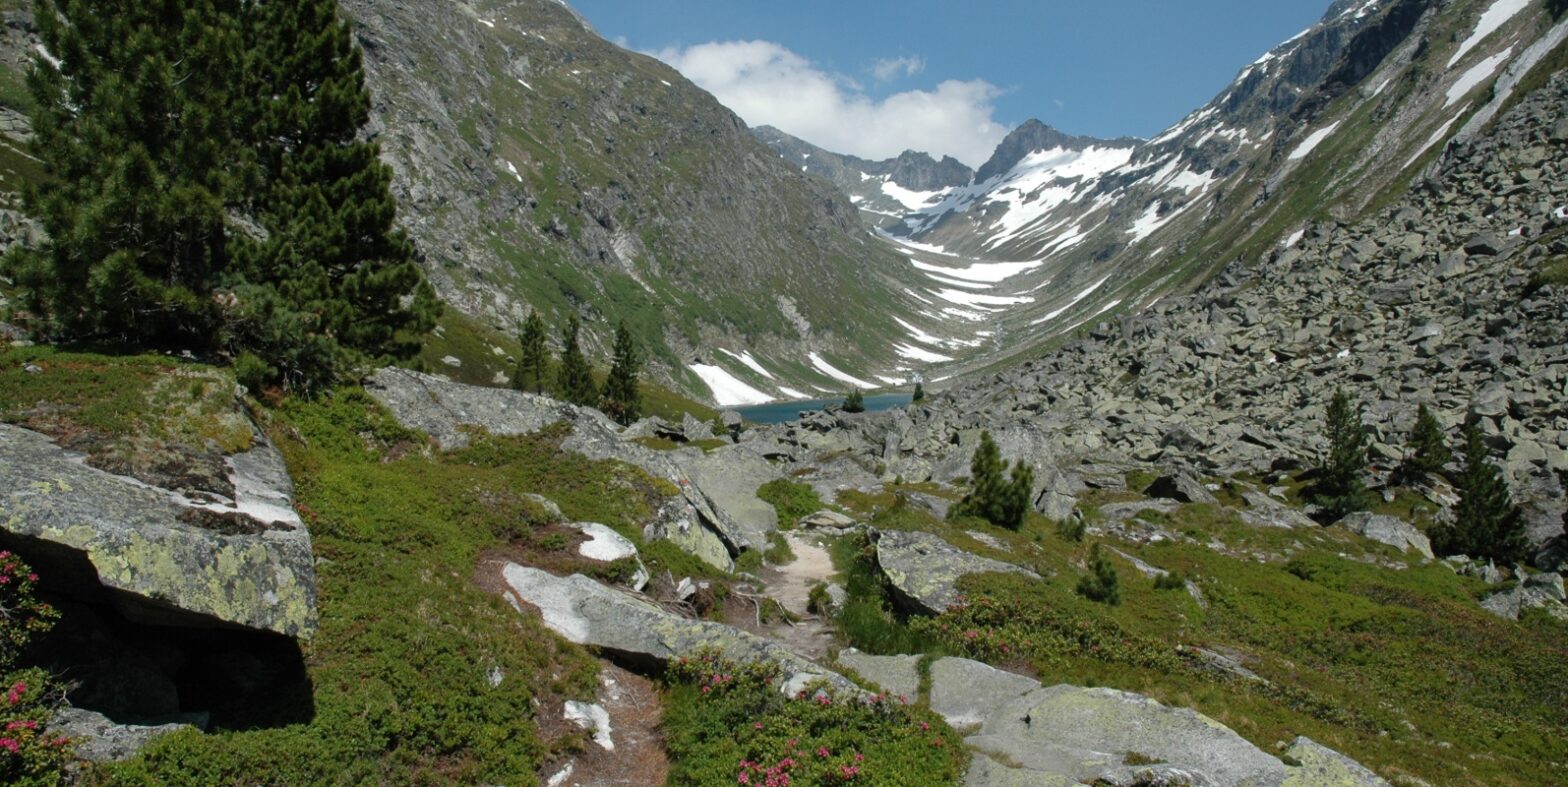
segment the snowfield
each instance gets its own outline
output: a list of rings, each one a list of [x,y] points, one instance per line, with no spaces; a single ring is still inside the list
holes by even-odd
[[[716,403],[723,407],[762,404],[772,402],[775,398],[748,385],[718,366],[702,364],[691,364],[687,366],[702,379],[712,392]]]
[[[1447,92],[1447,99],[1445,103],[1445,108],[1450,107],[1463,98],[1484,81],[1492,76],[1501,65],[1507,61],[1514,51],[1512,46],[1502,52],[1481,61],[1466,71]]]
[[[736,359],[760,375],[770,380],[776,379],[774,375],[760,365],[748,351],[744,352],[738,354],[729,350],[720,348],[720,351]]]
[[[1064,306],[1031,323],[1033,325],[1038,325],[1055,319],[1099,289],[1111,276],[1107,276],[1077,294]]]

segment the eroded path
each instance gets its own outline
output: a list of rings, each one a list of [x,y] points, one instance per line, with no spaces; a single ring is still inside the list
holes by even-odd
[[[801,655],[811,659],[822,659],[836,643],[834,629],[819,616],[808,610],[808,600],[811,588],[820,583],[832,581],[835,571],[829,554],[816,537],[808,533],[795,531],[783,534],[796,558],[788,564],[767,567],[762,573],[764,594],[779,602],[786,610],[800,619],[794,623],[781,622],[766,626],[761,633],[775,639]]]

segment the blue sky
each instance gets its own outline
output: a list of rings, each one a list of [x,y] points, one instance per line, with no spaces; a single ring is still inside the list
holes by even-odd
[[[655,53],[712,92],[754,126],[768,122],[829,149],[881,158],[908,147],[951,154],[977,167],[1008,128],[1034,116],[1069,133],[1106,137],[1153,136],[1217,94],[1244,65],[1318,20],[1330,0],[910,0],[894,3],[859,0],[569,0],[604,36],[632,49]]]

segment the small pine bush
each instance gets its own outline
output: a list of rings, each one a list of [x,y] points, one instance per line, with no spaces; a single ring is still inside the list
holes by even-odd
[[[1441,426],[1424,403],[1419,406],[1416,422],[1411,432],[1404,473],[1413,480],[1424,481],[1442,473],[1452,457]]]
[[[950,518],[978,517],[998,526],[1016,530],[1021,527],[1029,511],[1034,479],[1032,469],[1020,460],[1012,468],[1010,478],[1004,474],[1007,468],[995,443],[988,431],[982,432],[980,444],[973,455],[971,463],[971,492],[950,510]]]
[[[1090,574],[1081,578],[1076,590],[1081,595],[1090,600],[1113,606],[1120,605],[1121,598],[1117,573],[1107,557],[1102,552],[1101,545],[1097,543],[1091,547],[1088,559]]]
[[[1350,513],[1367,509],[1370,503],[1370,497],[1362,477],[1367,469],[1369,440],[1366,429],[1362,423],[1359,408],[1352,406],[1349,396],[1341,389],[1336,390],[1326,412],[1325,434],[1329,442],[1329,452],[1324,462],[1318,466],[1319,478],[1312,496],[1330,521],[1338,520]]]
[[[857,389],[853,389],[847,396],[843,403],[843,408],[845,412],[852,413],[861,413],[865,411],[865,407],[863,394]]]
[[[1453,521],[1440,526],[1433,531],[1433,549],[1442,556],[1461,554],[1505,564],[1523,560],[1528,548],[1521,511],[1513,503],[1507,484],[1498,467],[1491,462],[1490,454],[1480,430],[1472,422],[1464,428],[1463,467],[1454,484],[1460,500],[1455,509]]]

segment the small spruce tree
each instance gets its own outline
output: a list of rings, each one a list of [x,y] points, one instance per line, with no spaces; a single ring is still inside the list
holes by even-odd
[[[637,347],[623,320],[618,326],[615,339],[613,363],[602,392],[600,409],[622,425],[629,425],[640,417],[640,397],[638,381],[641,363]]]
[[[558,373],[558,384],[559,392],[563,400],[576,405],[591,407],[597,403],[598,393],[589,367],[579,347],[580,321],[576,315],[571,315],[563,332],[563,347]]]
[[[530,381],[535,393],[543,394],[549,360],[548,349],[546,345],[546,328],[538,310],[533,310],[525,320],[520,335],[521,351],[513,382],[514,389],[525,390]]]
[[[852,413],[861,413],[865,411],[864,399],[862,393],[857,389],[853,389],[847,396],[842,405],[845,412]]]
[[[920,403],[924,401],[926,397],[925,392],[921,383],[917,382],[914,389],[912,399],[912,403]]]
[[[1480,431],[1472,421],[1463,430],[1463,466],[1454,483],[1460,500],[1454,511],[1453,521],[1440,526],[1433,531],[1433,549],[1443,556],[1461,554],[1508,564],[1525,558],[1528,544],[1521,512],[1514,504],[1502,472],[1490,459],[1490,452]]]
[[[1405,475],[1413,481],[1425,481],[1442,473],[1452,457],[1440,424],[1424,403],[1419,406],[1416,420],[1409,439],[1409,447],[1405,463]]]
[[[988,432],[982,432],[980,444],[971,459],[971,492],[950,510],[953,517],[971,516],[984,519],[996,525],[1016,530],[1020,528],[1030,508],[1030,497],[1033,486],[1033,471],[1020,460],[1013,466],[1010,480],[1007,474],[1007,467],[994,440]]]
[[[1330,520],[1337,520],[1350,513],[1367,509],[1370,500],[1362,477],[1366,470],[1369,441],[1366,429],[1362,423],[1359,408],[1355,407],[1342,389],[1336,389],[1326,412],[1325,434],[1329,442],[1329,451],[1325,461],[1318,467],[1319,479],[1312,495]]]
[[[1117,573],[1108,558],[1103,554],[1100,544],[1096,543],[1091,548],[1088,558],[1089,574],[1081,578],[1076,590],[1080,595],[1091,600],[1113,606],[1119,605],[1121,600]]]

